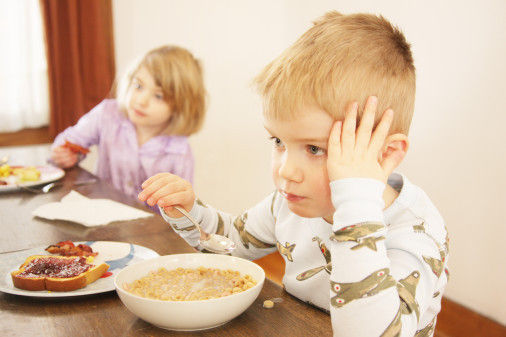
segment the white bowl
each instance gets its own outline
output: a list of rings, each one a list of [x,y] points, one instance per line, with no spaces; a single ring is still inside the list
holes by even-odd
[[[211,328],[224,324],[244,312],[255,300],[261,291],[265,278],[264,270],[253,262],[240,258],[226,255],[193,253],[191,254],[177,254],[158,257],[127,266],[116,275],[114,282],[118,294],[122,302],[133,314],[150,323],[161,328],[172,330],[199,330]],[[186,268],[197,268],[201,266],[208,268],[229,269],[240,272],[242,276],[249,274],[258,283],[253,287],[242,292],[219,298],[206,300],[192,301],[164,301],[141,297],[124,290],[123,285],[132,282],[145,276],[151,271],[155,271],[159,268],[163,267],[170,271],[179,267]]]

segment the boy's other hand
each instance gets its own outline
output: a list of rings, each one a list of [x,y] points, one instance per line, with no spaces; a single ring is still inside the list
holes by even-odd
[[[332,129],[329,137],[327,167],[330,181],[348,178],[370,178],[380,180],[386,184],[388,177],[403,158],[403,154],[395,152],[390,155],[390,153],[383,154],[384,146],[393,117],[393,112],[390,108],[384,112],[379,123],[373,132],[375,114],[377,109],[377,97],[371,96],[367,100],[359,127],[356,126],[358,103],[354,102],[348,109],[344,121],[336,121]]]
[[[59,167],[64,168],[68,168],[72,167],[76,165],[79,159],[78,154],[74,153],[74,152],[67,148],[62,146],[59,146],[54,148],[51,152],[51,160]]]
[[[180,212],[174,209],[172,206],[177,205],[181,205],[186,211],[190,212],[194,204],[195,196],[191,183],[177,176],[170,173],[159,173],[146,180],[141,186],[143,190],[138,196],[139,200],[146,202],[149,206],[159,205],[169,217],[178,218],[182,216]]]

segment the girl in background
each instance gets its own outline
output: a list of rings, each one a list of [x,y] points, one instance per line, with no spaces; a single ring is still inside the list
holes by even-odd
[[[98,145],[98,159],[96,167],[96,175],[101,179],[111,183],[125,194],[136,197],[142,189],[141,184],[149,177],[161,172],[170,172],[189,181],[193,181],[194,162],[192,153],[187,137],[199,130],[203,122],[206,105],[202,69],[198,60],[186,49],[175,46],[163,46],[150,51],[136,63],[132,67],[119,82],[116,99],[106,99],[81,118],[76,125],[68,128],[56,137],[51,150],[51,161],[59,167],[66,168],[75,166],[84,156],[66,145],[73,144],[86,148],[94,144]]]

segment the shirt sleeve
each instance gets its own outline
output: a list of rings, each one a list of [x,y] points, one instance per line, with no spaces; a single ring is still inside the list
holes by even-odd
[[[382,197],[385,185],[378,180],[359,178],[350,178],[331,182],[332,199],[335,209],[331,240],[332,271],[330,277],[330,311],[334,334],[338,336],[416,336],[420,318],[438,294],[437,289],[438,281],[441,276],[447,250],[423,230],[424,222],[402,219],[385,227],[383,211],[384,205]]]
[[[52,148],[63,145],[66,140],[72,143],[76,144],[85,148],[89,148],[91,145],[98,144],[100,139],[100,127],[103,123],[104,116],[107,111],[107,102],[105,99],[90,111],[80,118],[78,122],[73,126],[67,128],[56,137],[53,143]]]
[[[254,260],[273,252],[277,249],[274,228],[275,227],[277,207],[279,204],[278,193],[274,192],[257,205],[238,216],[234,216],[217,210],[210,206],[205,204],[199,200],[196,200],[190,213],[193,217],[207,233],[214,233],[227,236],[233,240],[237,248],[233,251],[232,255]],[[161,209],[160,212],[163,217],[181,237],[185,239],[190,245],[200,250],[202,250],[198,240],[200,235],[197,228],[188,220],[184,217],[178,218],[170,218]]]

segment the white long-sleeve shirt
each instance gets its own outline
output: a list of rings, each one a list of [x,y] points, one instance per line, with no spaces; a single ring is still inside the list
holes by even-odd
[[[393,203],[385,210],[382,196],[385,185],[377,180],[360,178],[345,179],[331,182],[332,203],[336,209],[332,225],[321,218],[303,218],[290,211],[286,201],[279,193],[274,192],[257,205],[236,218],[197,201],[190,213],[208,233],[224,234],[234,240],[237,246],[233,255],[255,260],[278,249],[286,263],[283,281],[286,291],[300,299],[330,312],[334,336],[432,336],[440,306],[442,294],[447,281],[448,237],[442,217],[424,192],[399,174],[393,174],[387,183],[400,193]],[[185,218],[170,218],[161,212],[164,217],[181,236],[191,245],[198,248],[199,231]]]

